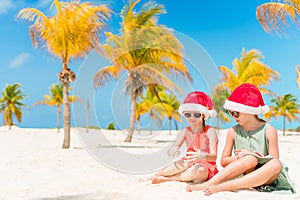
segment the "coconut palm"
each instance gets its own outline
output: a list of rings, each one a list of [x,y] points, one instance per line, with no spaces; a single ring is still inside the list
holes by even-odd
[[[300,88],[300,67],[298,64],[296,67],[296,82],[298,86],[299,90]]]
[[[75,78],[75,74],[70,70],[68,66],[71,59],[82,58],[91,50],[99,44],[100,29],[105,25],[104,22],[110,16],[111,10],[106,5],[94,6],[88,2],[80,3],[80,1],[61,2],[57,0],[54,0],[52,5],[56,5],[57,12],[55,16],[47,16],[39,10],[34,8],[25,8],[19,11],[17,17],[21,18],[33,23],[29,29],[31,41],[35,47],[45,47],[48,52],[61,59],[62,63],[62,70],[59,74],[59,81],[63,83],[63,101],[64,123],[64,139],[62,147],[65,148],[69,148],[70,144],[70,117],[69,92],[69,85]]]
[[[138,125],[138,132],[140,135],[140,122],[141,116],[145,114],[147,112],[146,110],[141,103],[142,102],[138,102],[136,105],[136,121]]]
[[[13,123],[14,125],[13,119],[13,115],[17,119],[19,123],[21,123],[22,113],[23,115],[22,108],[23,107],[27,107],[26,105],[21,102],[26,96],[26,95],[22,93],[21,89],[21,85],[17,83],[10,85],[6,85],[2,92],[2,95],[0,99],[0,111],[3,115],[3,120],[4,124],[2,125],[8,125],[10,130]]]
[[[177,99],[176,95],[175,95],[171,93],[166,93],[166,91],[161,91],[159,94],[160,97],[162,102],[158,102],[160,103],[154,105],[154,109],[158,111],[161,114],[159,115],[165,116],[168,118],[169,122],[169,134],[171,134],[172,125],[171,124],[172,120],[174,120],[175,125],[177,131],[178,129],[176,121],[181,122],[181,120],[180,115],[178,111],[180,104],[179,100]]]
[[[42,105],[55,106],[57,111],[57,132],[59,132],[60,128],[60,120],[61,106],[63,103],[63,84],[52,84],[50,88],[50,94],[48,94],[44,95],[43,100],[35,102],[33,106]],[[81,99],[79,97],[75,96],[69,96],[69,102],[72,103],[77,101],[81,101]],[[70,90],[71,90],[70,86],[69,89]]]
[[[300,15],[300,0],[285,0],[283,3],[279,2],[273,2],[265,3],[257,7],[256,14],[256,16],[261,25],[266,32],[272,32],[283,33],[289,26],[290,22],[294,22],[297,23]]]
[[[221,81],[223,82],[219,84],[215,87],[227,88],[231,92],[240,85],[244,83],[249,83],[255,85],[262,93],[266,93],[271,94],[273,92],[263,87],[269,85],[270,81],[279,78],[279,73],[273,70],[259,59],[265,58],[264,57],[261,52],[255,49],[249,51],[245,51],[244,48],[241,53],[241,57],[233,59],[233,66],[232,70],[231,70],[225,66],[219,66],[222,76]]]
[[[275,119],[280,116],[284,117],[283,118],[283,135],[285,135],[286,124],[286,120],[290,121],[288,122],[294,121],[299,119],[297,115],[299,115],[300,113],[300,104],[297,103],[297,100],[295,96],[291,94],[286,94],[283,96],[276,96],[276,98],[272,98],[271,101],[272,103],[276,103],[275,104],[274,106],[270,106],[270,112],[266,113],[265,115],[266,119],[271,119],[269,118],[274,117]]]
[[[109,32],[106,33],[107,40],[107,44],[103,45],[98,49],[100,54],[110,60],[112,64],[99,70],[94,77],[94,87],[103,87],[105,83],[112,79],[118,79],[121,74],[127,74],[124,86],[126,94],[131,98],[131,106],[130,127],[125,142],[131,142],[136,118],[136,107],[137,99],[143,92],[146,87],[153,89],[149,90],[157,94],[155,87],[158,83],[172,90],[179,89],[168,77],[168,75],[181,75],[191,81],[191,79],[182,57],[183,47],[174,35],[171,30],[161,25],[157,25],[158,15],[165,13],[164,7],[153,2],[145,3],[139,12],[133,9],[139,2],[139,0],[132,0],[129,4],[124,6],[121,12],[122,21],[121,26],[120,35],[116,35]]]
[[[154,93],[150,91],[150,88],[148,88],[143,96],[141,96],[141,100],[139,103],[140,110],[142,108],[145,112],[149,114],[150,123],[149,124],[149,128],[150,134],[152,134],[153,126],[153,119],[157,119],[158,125],[161,126],[161,121],[163,117],[161,115],[158,111],[157,108],[160,105],[161,101],[159,93],[163,90],[163,88],[158,86],[159,87],[155,87],[158,93]]]
[[[226,99],[229,97],[229,93],[227,89],[225,88],[219,87],[217,87],[213,89],[212,94],[212,100],[214,104],[214,111],[215,109],[217,113],[218,123],[218,128],[220,128],[219,120],[223,123],[231,121],[227,114],[226,115],[226,111],[223,107],[224,104]]]

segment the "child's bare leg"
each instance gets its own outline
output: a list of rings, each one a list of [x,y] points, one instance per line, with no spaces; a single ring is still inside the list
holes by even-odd
[[[171,165],[163,169],[155,175],[152,179],[152,183],[155,184],[162,183],[168,181],[175,181],[179,179],[182,172],[186,170],[190,165],[187,161],[182,160],[178,160],[180,161],[175,162]]]
[[[153,177],[152,182],[152,184],[156,184],[163,183],[169,181],[180,181],[181,179],[180,177],[181,173],[178,174],[170,176],[157,176]]]
[[[207,180],[208,174],[207,170],[203,167],[200,165],[195,165],[182,172],[175,175],[169,176],[157,176],[152,179],[152,183],[155,184],[161,183],[169,181],[177,181],[184,182],[193,181],[195,180],[201,182]]]
[[[193,181],[195,183],[201,183],[207,180],[208,174],[208,173],[205,167],[201,166],[200,164],[197,164],[189,168],[180,175],[181,181]]]
[[[188,162],[187,162],[183,160],[178,160],[180,161],[177,161],[163,169],[154,176],[171,176],[179,173],[186,170],[189,166]]]
[[[231,163],[227,166],[221,171],[209,180],[208,181],[198,185],[189,185],[186,187],[186,191],[190,192],[196,190],[202,190],[207,187],[219,184],[227,181],[237,177],[245,172],[249,172],[249,171],[254,169],[258,162],[256,157],[251,155],[246,155],[238,160]]]
[[[279,174],[282,168],[282,166],[279,160],[277,159],[273,159],[258,169],[240,178],[225,182],[218,185],[209,186],[203,189],[203,191],[206,195],[210,195],[221,191],[230,191],[249,188],[258,186],[262,185],[266,185],[270,184],[275,181]]]

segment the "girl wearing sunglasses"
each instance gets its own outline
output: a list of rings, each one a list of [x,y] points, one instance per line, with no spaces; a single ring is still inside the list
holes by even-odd
[[[216,164],[218,140],[215,129],[205,124],[207,118],[216,116],[216,111],[213,110],[213,104],[209,96],[202,92],[196,91],[188,94],[179,108],[179,113],[186,119],[189,124],[190,125],[179,133],[173,146],[168,151],[169,156],[174,157],[180,156],[180,149],[184,142],[187,148],[185,156],[157,173],[152,180],[153,185],[154,184],[170,181],[179,181],[201,183],[211,178],[218,172]]]
[[[225,100],[224,108],[228,110],[230,114],[238,124],[228,130],[225,146],[221,158],[221,164],[224,168],[218,174],[208,181],[199,185],[187,186],[186,191],[201,190],[207,195],[222,191],[231,191],[243,189],[254,188],[260,191],[291,190],[294,194],[295,190],[290,180],[287,172],[287,168],[279,159],[278,136],[275,128],[258,117],[258,114],[263,114],[269,111],[269,107],[265,105],[260,91],[253,84],[243,84],[235,89],[226,102]]]

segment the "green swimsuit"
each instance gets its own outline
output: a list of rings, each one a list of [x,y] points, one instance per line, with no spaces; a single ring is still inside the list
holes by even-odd
[[[266,163],[272,159],[274,159],[269,155],[268,148],[268,142],[266,136],[266,128],[268,125],[266,122],[265,124],[258,128],[258,129],[251,131],[244,130],[241,125],[236,125],[234,128],[236,134],[235,135],[234,148],[237,149],[243,149],[254,150],[260,152],[265,157],[261,157],[256,154],[252,153],[248,153],[258,158],[258,166],[256,167],[259,167]],[[256,188],[257,190],[262,191],[269,191],[269,192],[277,190],[290,190],[294,193],[295,193],[295,189],[288,175],[288,168],[282,163],[283,167],[277,179],[270,185],[265,185],[257,187]]]

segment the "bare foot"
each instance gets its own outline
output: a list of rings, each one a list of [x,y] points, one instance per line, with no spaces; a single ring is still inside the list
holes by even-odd
[[[197,191],[198,190],[202,190],[207,187],[204,182],[203,184],[189,185],[187,185],[185,189],[186,189],[187,192]]]
[[[152,184],[157,184],[165,182],[171,180],[169,178],[162,176],[155,176],[157,177],[153,177],[152,182]]]
[[[153,178],[153,176],[147,176],[149,177],[146,176],[141,178],[140,177],[139,182],[144,182],[151,181]]]
[[[221,186],[223,185],[217,185],[213,186],[207,187],[203,189],[203,193],[208,196],[215,193],[223,191],[229,191],[224,187]]]

